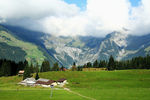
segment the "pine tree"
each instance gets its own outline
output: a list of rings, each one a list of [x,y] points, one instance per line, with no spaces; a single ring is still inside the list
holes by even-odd
[[[36,72],[36,74],[35,79],[38,80],[39,78],[38,72]]]
[[[62,71],[64,71],[64,67],[65,68],[63,65],[60,69]]]
[[[59,71],[59,66],[57,62],[55,63],[54,64],[52,70],[55,71]]]
[[[25,67],[23,62],[21,60],[18,64],[18,72],[20,70],[24,70],[24,66]]]
[[[87,64],[85,64],[84,63],[83,68],[87,68]]]
[[[99,67],[100,68],[106,68],[107,66],[107,62],[104,60],[100,60]]]
[[[31,61],[30,69],[31,73],[34,73],[34,68],[32,63]]]
[[[90,62],[87,63],[87,68],[91,68],[92,67],[92,63]]]
[[[38,73],[39,71],[39,66],[37,61],[35,68],[34,67],[34,72]]]
[[[77,70],[76,65],[76,63],[74,62],[71,70],[74,71],[76,71]]]
[[[113,56],[111,55],[109,59],[108,68],[108,70],[114,70],[115,68],[115,62]]]
[[[31,76],[31,72],[29,67],[28,64],[27,64],[25,68],[23,76],[23,80],[27,78],[30,78]]]
[[[11,75],[11,66],[9,61],[4,61],[1,66],[0,70],[0,74],[2,74],[0,76],[9,76]]]
[[[148,54],[146,57],[146,68],[145,66],[146,69],[150,69],[150,56]]]
[[[23,64],[23,69],[26,69],[24,68],[28,65],[28,61],[26,59]]]
[[[76,64],[77,63],[73,62],[73,66],[76,66]]]
[[[97,60],[93,63],[93,67],[96,68],[100,67],[99,66],[99,64]]]
[[[41,67],[40,72],[45,72],[50,71],[50,65],[49,61],[44,60]]]
[[[45,70],[45,63],[44,65],[45,61],[43,61],[40,69],[40,72],[44,72]]]
[[[5,76],[5,67],[2,62],[2,65],[0,67],[0,77],[3,76]]]
[[[77,71],[82,71],[83,70],[82,66],[78,66],[77,69]]]

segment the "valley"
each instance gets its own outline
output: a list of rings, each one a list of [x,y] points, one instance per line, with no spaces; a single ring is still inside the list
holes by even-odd
[[[139,56],[145,56],[149,54],[150,52],[150,36],[149,34],[141,36],[136,36],[128,35],[126,30],[123,30],[119,32],[115,31],[109,34],[105,37],[80,36],[69,37],[61,36],[57,37],[49,34],[40,32],[32,31],[19,27],[4,25],[3,26],[2,24],[0,33],[1,35],[1,43],[6,43],[11,46],[22,48],[23,52],[24,50],[26,54],[27,55],[23,58],[33,62],[38,61],[41,65],[41,62],[45,59],[49,60],[52,64],[56,62],[58,62],[60,66],[61,65],[65,66],[66,68],[70,68],[74,61],[78,65],[82,65],[88,62],[93,62],[96,60],[104,60],[108,61],[108,60],[111,54],[115,59],[119,61],[122,60],[126,60]]]
[[[56,80],[63,77],[67,78],[69,84],[65,87],[70,89],[70,90],[93,99],[98,100],[102,99],[103,100],[142,100],[149,100],[150,96],[149,94],[150,90],[149,91],[150,85],[149,87],[150,81],[150,77],[149,79],[150,71],[148,70],[120,70],[116,71],[103,71],[83,72],[85,71],[80,72],[74,71],[76,72],[67,71],[69,72],[51,72],[39,73],[39,76],[43,78],[50,79],[54,79]],[[85,98],[76,94],[67,91],[62,88],[58,89],[57,88],[57,87],[53,89],[53,95],[51,99],[50,96],[50,88],[32,87],[27,87],[16,84],[21,81],[23,77],[14,76],[10,76],[12,77],[0,77],[0,91],[1,95],[0,96],[0,100],[7,100],[11,99],[9,97],[14,100],[25,100],[29,99],[36,100],[40,98],[40,99],[45,100],[74,100],[93,100],[91,99]]]
[[[150,16],[150,0],[0,0],[0,100],[150,100]]]

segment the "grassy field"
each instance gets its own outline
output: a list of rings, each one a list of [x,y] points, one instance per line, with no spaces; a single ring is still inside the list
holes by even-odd
[[[39,76],[43,78],[46,78],[56,80],[60,78],[67,78],[67,79],[69,83],[66,87],[75,92],[88,97],[93,98],[97,100],[150,100],[150,70],[122,70],[120,71],[99,71],[93,72],[95,71],[85,72],[69,72],[71,71],[65,72],[52,72],[40,73]],[[28,100],[26,99],[33,100],[38,100],[36,99],[44,100],[88,100],[88,99],[67,91],[62,88],[58,90],[56,90],[55,88],[53,97],[50,99],[50,89],[38,87],[26,87],[15,84],[20,81],[21,81],[22,78],[17,76],[12,76],[14,77],[1,77],[0,80],[0,100],[8,100],[11,96],[11,100]]]

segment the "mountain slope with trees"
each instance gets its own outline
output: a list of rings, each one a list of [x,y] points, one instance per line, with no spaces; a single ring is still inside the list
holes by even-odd
[[[62,65],[65,67],[71,67],[73,62],[76,62],[76,65],[82,65],[89,62],[93,63],[94,61],[99,60],[97,61],[102,60],[101,64],[102,64],[104,67],[105,63],[104,61],[108,61],[111,54],[114,58],[114,59],[119,61],[133,59],[131,58],[141,56],[143,57],[149,54],[150,54],[150,34],[145,35],[141,36],[134,36],[126,34],[125,30],[119,32],[115,31],[109,34],[105,37],[101,37],[83,36],[67,37],[61,36],[57,37],[52,35],[40,32],[28,30],[23,28],[14,26],[2,25],[0,29],[1,31],[0,35],[2,39],[0,41],[1,43],[5,43],[8,45],[18,47],[22,49],[26,54],[25,59],[30,60],[34,61],[32,62],[38,61],[40,65],[44,59],[46,59],[50,62],[51,66],[56,62],[58,62],[59,66]],[[23,41],[21,44],[17,45],[18,43],[11,40],[12,41],[9,40],[9,36],[5,35],[5,37],[3,34],[3,29],[5,32],[5,34],[8,33],[12,35],[10,36],[15,36],[18,40]],[[90,63],[87,65],[91,67]],[[29,45],[24,45],[27,44]]]
[[[44,60],[44,59],[48,59],[52,63],[56,61],[51,56],[46,53],[45,53],[44,49],[38,46],[37,45],[30,42],[24,41],[22,40],[11,32],[11,31],[7,29],[2,26],[0,26],[0,49],[1,47],[0,52],[0,58],[5,59],[11,60],[15,60],[17,62],[22,61],[26,60],[25,59],[31,63],[32,61],[35,64],[37,62],[41,65]]]

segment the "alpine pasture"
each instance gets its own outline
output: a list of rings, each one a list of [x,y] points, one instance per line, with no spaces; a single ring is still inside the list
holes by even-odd
[[[63,88],[55,87],[53,90],[53,95],[50,99],[50,95],[51,91],[50,88],[36,87],[28,87],[16,84],[22,80],[22,77],[17,76],[5,77],[0,77],[0,100],[39,100],[90,100],[150,100],[150,70],[118,70],[116,71],[85,71],[87,72],[81,71],[76,71],[56,72],[51,72],[39,73],[39,77],[50,79],[57,80],[61,78],[66,78],[69,83]],[[66,88],[70,90],[63,89]]]

